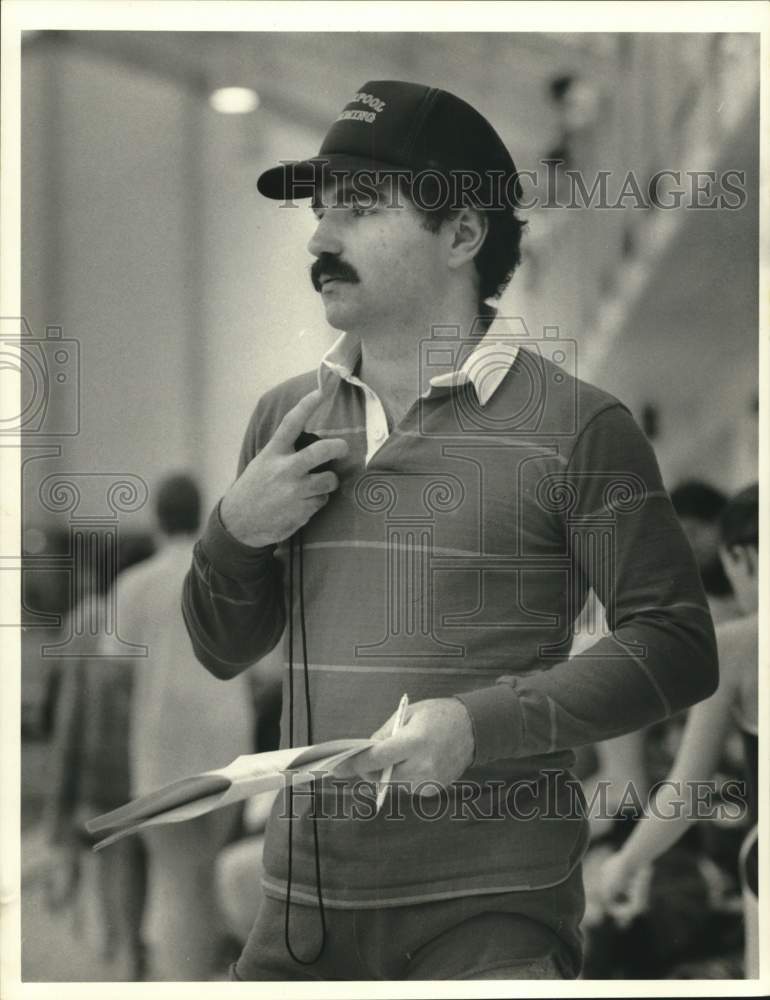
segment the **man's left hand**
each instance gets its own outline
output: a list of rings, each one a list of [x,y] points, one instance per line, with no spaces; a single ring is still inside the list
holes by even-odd
[[[392,782],[410,782],[414,793],[437,794],[439,790],[435,785],[445,786],[461,777],[473,760],[475,745],[470,717],[463,703],[453,698],[422,700],[409,706],[405,724],[391,736],[395,713],[371,736],[380,743],[350,759],[336,773],[352,777],[357,775],[367,780],[379,780],[384,769],[393,765]],[[427,783],[423,791],[417,786]]]

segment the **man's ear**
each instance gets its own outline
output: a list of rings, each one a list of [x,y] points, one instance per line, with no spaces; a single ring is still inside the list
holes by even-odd
[[[470,207],[465,207],[457,212],[449,221],[449,229],[451,236],[449,251],[448,263],[451,268],[457,268],[473,260],[479,252],[488,233],[488,220],[484,213]]]

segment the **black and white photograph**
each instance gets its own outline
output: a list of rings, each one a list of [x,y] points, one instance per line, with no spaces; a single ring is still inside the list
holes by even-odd
[[[766,560],[758,543],[767,458],[767,198],[765,99],[768,7],[751,3],[43,3],[15,0],[3,10],[2,552],[3,996],[24,997],[31,984],[135,984],[137,994],[217,995],[233,982],[259,982],[254,995],[370,996],[373,981],[394,982],[392,996],[543,995],[540,979],[557,995],[699,995],[764,993],[769,975],[764,900],[768,877]]]

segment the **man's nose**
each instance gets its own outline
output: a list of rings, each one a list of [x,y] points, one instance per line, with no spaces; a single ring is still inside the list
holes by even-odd
[[[342,245],[339,232],[339,223],[333,219],[334,212],[327,209],[318,221],[314,232],[307,246],[308,250],[313,256],[318,257],[324,252],[336,255],[341,255]]]

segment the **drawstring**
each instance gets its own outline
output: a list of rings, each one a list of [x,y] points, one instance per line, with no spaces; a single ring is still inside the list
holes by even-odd
[[[288,629],[289,651],[289,745],[294,747],[294,664],[293,660],[294,646],[294,558],[295,536],[298,542],[300,627],[302,649],[308,745],[312,745],[312,729],[304,597],[304,577],[302,528],[289,539],[289,612]],[[286,948],[292,959],[302,965],[312,965],[319,959],[324,950],[326,938],[326,924],[321,882],[320,854],[316,810],[316,785],[311,781],[311,816],[313,831],[316,883],[321,932],[321,941],[316,955],[310,959],[302,959],[293,950],[290,940],[290,914],[293,850],[293,781],[290,775],[288,790],[289,821],[288,826],[288,855],[284,934]]]
[[[304,575],[303,542],[302,529],[300,528],[297,533],[299,544],[299,588],[300,622],[303,659],[307,730],[307,745],[313,745],[311,710],[309,688],[309,678],[304,597]]]

